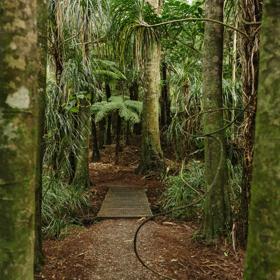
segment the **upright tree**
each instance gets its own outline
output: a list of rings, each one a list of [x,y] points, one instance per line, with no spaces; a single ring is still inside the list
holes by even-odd
[[[149,37],[150,41],[146,43],[146,51],[144,59],[144,92],[143,105],[142,128],[142,134],[141,155],[140,162],[138,170],[141,174],[152,170],[161,170],[164,166],[163,157],[160,140],[159,115],[160,107],[159,109],[160,87],[160,83],[161,79],[160,74],[161,52],[161,48],[159,38],[153,37]],[[160,15],[161,7],[161,1],[155,0],[146,0],[153,8],[156,14]]]
[[[265,0],[261,40],[260,73],[256,122],[255,154],[253,164],[253,176],[251,198],[249,221],[249,230],[246,261],[245,278],[249,280],[280,279],[280,241],[279,243],[280,229],[279,225],[280,217],[280,152],[280,112],[279,108],[280,100],[279,90],[280,86],[280,4],[278,0]]]
[[[250,185],[252,178],[253,149],[254,143],[255,120],[257,101],[257,93],[259,69],[259,32],[256,31],[260,28],[258,23],[261,19],[262,11],[262,0],[242,0],[240,7],[240,26],[241,30],[247,33],[248,37],[242,35],[239,40],[240,44],[239,49],[242,73],[242,84],[243,102],[246,107],[244,114],[244,124],[242,128],[243,146],[244,151],[243,164],[243,174],[241,192],[242,190],[239,220],[239,239],[244,246],[246,245],[248,226],[248,208],[250,196]]]
[[[40,107],[41,84],[38,78],[38,73],[42,73],[40,63],[40,52],[38,46],[38,36],[37,15],[42,16],[38,12],[43,1],[33,0],[25,1],[13,0],[2,0],[0,4],[0,61],[2,66],[0,73],[0,123],[1,127],[0,138],[0,244],[0,263],[1,279],[5,280],[18,279],[33,279],[34,263],[35,209],[35,192],[39,176],[35,175],[40,172],[36,167],[39,156],[40,118],[41,118]]]
[[[81,146],[78,152],[76,161],[75,172],[73,183],[78,186],[86,188],[89,187],[90,182],[89,179],[89,144],[91,119],[90,110],[90,101],[84,94],[84,98],[81,100],[78,115],[82,125],[78,128],[80,132],[81,138]],[[83,52],[83,63],[87,69],[90,60],[89,37],[89,28],[91,11],[90,10],[89,5],[84,5],[81,3],[79,3],[82,17],[83,19],[82,34]],[[88,93],[90,87],[86,86],[83,89]],[[85,78],[88,80],[88,77]]]
[[[205,138],[205,164],[206,180],[208,187],[208,192],[206,197],[203,230],[203,234],[207,240],[211,240],[221,235],[228,225],[230,218],[230,209],[227,192],[226,166],[225,151],[225,133],[223,129],[224,124],[222,106],[223,108],[222,85],[223,53],[223,34],[224,30],[223,25],[206,21],[205,26],[204,53],[203,62],[203,105],[204,117],[203,121],[204,133],[212,136]],[[224,0],[206,0],[205,5],[205,13],[207,18],[223,22],[223,16]]]
[[[46,83],[46,75],[47,53],[47,27],[46,23],[48,19],[47,7],[47,3],[44,1],[39,1],[37,9],[38,35],[38,45],[39,63],[40,69],[38,73],[38,80],[39,84],[38,93],[38,104],[37,108],[38,116],[40,122],[38,122],[38,150],[36,168],[36,200],[35,237],[35,270],[39,271],[43,262],[42,235],[42,231],[41,229],[42,225],[41,220],[42,212],[41,214],[42,202],[42,171],[44,148],[44,144],[42,140],[44,132],[45,105]]]

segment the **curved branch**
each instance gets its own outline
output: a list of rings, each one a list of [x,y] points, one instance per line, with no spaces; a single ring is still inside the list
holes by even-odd
[[[247,33],[246,33],[239,29],[233,26],[227,24],[223,22],[217,20],[206,18],[185,18],[181,19],[177,19],[159,23],[150,25],[145,22],[140,22],[139,26],[147,27],[151,28],[152,27],[158,27],[163,25],[174,24],[172,23],[189,22],[193,21],[202,22],[209,22],[213,23],[220,24],[241,34],[249,39],[251,39],[250,38]]]

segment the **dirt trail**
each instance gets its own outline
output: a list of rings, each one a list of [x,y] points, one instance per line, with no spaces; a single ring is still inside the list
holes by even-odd
[[[136,258],[133,248],[133,239],[135,231],[141,220],[137,219],[107,219],[98,222],[87,228],[83,227],[73,228],[64,240],[48,240],[44,242],[44,249],[46,257],[46,262],[42,272],[36,279],[77,280],[160,280],[161,278],[143,267]],[[140,254],[148,265],[161,273],[178,280],[213,279],[242,279],[242,272],[243,252],[233,253],[230,245],[220,244],[215,247],[206,246],[193,240],[193,236],[197,228],[193,223],[180,222],[172,221],[164,218],[160,220],[150,222],[143,227],[139,236],[138,245]],[[98,210],[106,192],[105,184],[115,184],[132,185],[146,188],[152,209],[157,210],[159,197],[163,187],[159,181],[154,179],[149,179],[133,174],[137,157],[137,148],[129,148],[123,151],[119,166],[115,166],[111,157],[113,147],[108,147],[103,153],[103,163],[90,164],[91,173],[94,186],[92,190],[94,195],[92,214],[94,215]]]

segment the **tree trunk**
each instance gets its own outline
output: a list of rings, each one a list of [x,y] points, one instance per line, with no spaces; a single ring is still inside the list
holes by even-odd
[[[81,104],[78,113],[81,127],[79,127],[80,131],[81,139],[80,147],[76,161],[75,175],[74,177],[73,184],[79,187],[85,188],[89,187],[90,183],[89,176],[89,153],[90,131],[91,120],[90,105],[90,101],[87,100],[87,98],[81,99]],[[87,44],[88,40],[88,36],[89,30],[88,31],[89,19],[90,15],[89,11],[84,11],[85,15],[85,28],[83,31],[84,46],[83,51],[83,62],[86,66],[90,58],[89,55],[90,55],[89,44]],[[88,91],[88,87],[84,89]]]
[[[34,279],[35,200],[35,190],[40,187],[37,181],[41,171],[37,166],[40,156],[38,143],[41,143],[41,127],[41,100],[44,90],[38,76],[42,76],[41,53],[38,48],[37,11],[42,1],[32,0],[28,1],[8,0],[2,0],[0,6],[0,28],[1,40],[0,59],[1,63],[0,80],[0,121],[1,125],[0,140],[0,247],[0,263],[1,279],[5,280],[18,279]]]
[[[107,120],[103,119],[97,124],[99,124],[98,129],[99,127],[98,132],[98,137],[99,149],[104,149],[105,139],[106,122],[106,121]]]
[[[74,182],[72,183],[78,187],[85,188],[89,187],[90,182],[89,179],[89,146],[90,124],[90,110],[87,104],[83,106],[85,107],[81,108],[80,107],[79,118],[81,124],[82,124],[80,128],[80,133],[81,139],[79,152],[76,159],[75,174],[73,181]]]
[[[167,66],[166,62],[163,62],[162,65],[162,78],[163,84],[161,90],[161,127],[168,127],[168,126],[170,123],[171,117],[170,106],[169,91],[169,87],[167,79]]]
[[[121,118],[118,114],[117,118],[116,135],[116,144],[115,157],[116,155],[115,160],[115,164],[118,164],[119,160],[119,153],[121,149],[120,139],[121,135],[121,131],[122,125],[121,127],[122,122]]]
[[[251,39],[249,39],[244,36],[241,37],[240,52],[242,71],[243,94],[244,106],[247,106],[244,116],[244,120],[242,140],[244,152],[243,165],[242,191],[239,218],[238,238],[243,246],[246,246],[248,227],[248,208],[250,197],[250,185],[252,178],[253,149],[254,143],[255,119],[257,100],[258,73],[259,63],[259,35],[253,36],[259,25],[246,24],[246,22],[253,22],[260,21],[262,9],[261,0],[242,0],[241,13],[242,16],[241,21],[242,22],[241,29],[249,35]]]
[[[280,99],[279,91],[280,85],[280,16],[280,2],[277,0],[268,0],[264,2],[264,12],[262,28],[261,43],[260,78],[256,123],[256,131],[255,150],[253,166],[253,174],[252,189],[249,220],[249,229],[247,250],[246,265],[244,279],[265,280],[276,280],[280,279],[280,245],[279,241],[280,233],[280,175],[280,113],[279,109]]]
[[[223,113],[221,109],[223,107],[222,88],[223,39],[223,33],[224,29],[222,25],[207,22],[205,25],[204,53],[203,70],[203,110],[206,111],[213,111],[215,112],[205,114],[203,121],[204,134],[211,134],[216,138],[208,137],[205,138],[205,174],[208,187],[208,192],[205,203],[204,211],[203,234],[206,240],[210,241],[215,239],[223,234],[229,225],[230,219],[230,208],[227,191],[225,139],[225,134],[224,130],[214,133],[216,131],[222,129],[224,125],[223,118]],[[224,0],[206,0],[205,8],[206,10],[206,18],[210,18],[216,20],[223,21],[223,12]]]
[[[139,96],[139,86],[137,81],[133,81],[130,87],[129,86],[130,99],[133,100],[138,100]]]
[[[130,98],[130,100],[134,100],[138,101],[139,97],[139,86],[137,81],[135,79],[135,82],[134,80],[129,88]],[[141,133],[141,123],[138,123],[134,125],[133,131],[136,135],[140,135]]]
[[[100,161],[100,154],[98,144],[97,131],[96,124],[93,118],[92,120],[92,139],[93,143],[92,148],[93,151],[92,156],[92,160],[93,162],[97,162]]]
[[[146,56],[144,60],[145,67],[144,72],[144,97],[143,102],[142,125],[142,133],[141,154],[140,163],[137,169],[137,172],[142,173],[147,173],[150,171],[162,171],[164,168],[164,163],[160,140],[159,119],[159,112],[160,80],[160,72],[161,50],[160,42],[154,40],[149,43],[149,47],[147,45]],[[153,6],[157,13],[160,13],[160,8],[159,1],[153,0],[149,0],[148,2]]]
[[[112,143],[112,132],[111,134],[112,128],[112,117],[110,114],[107,119],[106,137],[106,145],[111,145]],[[107,81],[105,84],[105,89],[107,102],[109,102],[109,100],[111,96],[111,90],[110,85]]]
[[[41,121],[38,127],[38,149],[37,164],[36,168],[37,172],[37,176],[36,183],[37,181],[36,192],[36,208],[35,229],[36,227],[35,236],[35,271],[40,271],[43,263],[42,235],[41,229],[42,227],[41,222],[42,192],[42,168],[44,152],[44,145],[43,141],[45,112],[44,108],[45,104],[46,86],[46,76],[47,54],[47,25],[45,24],[47,20],[47,4],[43,1],[38,2],[38,49],[40,57],[40,70],[38,73],[39,86],[38,107],[38,116]]]

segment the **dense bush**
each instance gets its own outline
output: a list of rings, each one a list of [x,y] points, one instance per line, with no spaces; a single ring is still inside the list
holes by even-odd
[[[182,167],[181,172],[175,176],[169,176],[165,179],[166,189],[162,198],[162,205],[165,211],[171,211],[171,216],[175,218],[185,219],[198,218],[201,216],[203,208],[203,199],[190,207],[186,207],[185,209],[176,209],[193,203],[203,196],[206,190],[204,174],[204,163],[197,161],[191,161],[186,167]],[[242,166],[239,164],[233,165],[230,160],[227,160],[228,179],[230,192],[230,197],[232,208],[233,218],[235,219],[240,209],[242,174]]]
[[[192,203],[199,199],[203,195],[205,187],[204,174],[204,166],[201,162],[197,161],[191,161],[186,167],[182,167],[180,174],[173,176],[168,176],[165,181],[167,188],[163,195],[162,202],[163,208],[167,211],[171,211],[171,216],[177,218],[187,219],[200,216],[201,214],[203,199],[196,204],[184,209],[176,209]]]
[[[83,209],[89,205],[89,195],[83,189],[70,185],[65,184],[60,180],[55,179],[53,176],[47,175],[43,175],[43,189],[42,212],[42,231],[45,236],[49,238],[58,238],[66,227],[71,224],[78,224],[82,221],[77,217],[81,216]]]

